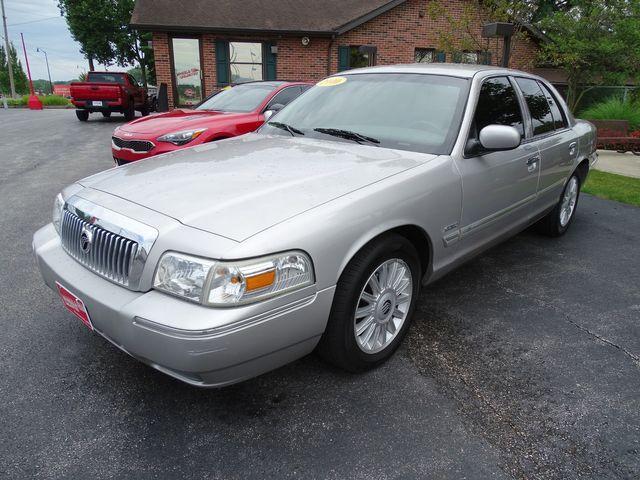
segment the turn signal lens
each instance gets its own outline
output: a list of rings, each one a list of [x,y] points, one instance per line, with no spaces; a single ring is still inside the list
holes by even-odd
[[[253,291],[261,289],[270,286],[274,283],[275,279],[275,270],[271,270],[266,272],[246,277],[246,291]]]

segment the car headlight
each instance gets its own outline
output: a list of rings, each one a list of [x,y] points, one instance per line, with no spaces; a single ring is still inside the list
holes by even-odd
[[[65,200],[60,192],[56,197],[54,201],[52,216],[52,222],[58,234],[60,234],[60,231],[62,219],[62,213],[64,208]]]
[[[291,251],[249,260],[235,261],[217,261],[171,252],[165,253],[160,260],[154,276],[154,288],[208,306],[237,306],[262,300],[286,293],[313,284],[315,280],[311,259],[305,253],[298,251]]]
[[[161,136],[156,139],[159,141],[164,142],[168,142],[178,146],[185,145],[199,136],[207,129],[202,128],[200,129],[196,129],[180,131],[167,134]]]

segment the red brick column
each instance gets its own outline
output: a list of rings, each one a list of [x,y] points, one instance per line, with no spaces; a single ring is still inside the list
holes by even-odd
[[[156,81],[158,88],[162,82],[167,84],[169,108],[171,109],[174,107],[173,92],[173,81],[171,73],[171,68],[169,50],[169,39],[167,34],[165,33],[154,32],[152,43],[154,52],[156,75]]]

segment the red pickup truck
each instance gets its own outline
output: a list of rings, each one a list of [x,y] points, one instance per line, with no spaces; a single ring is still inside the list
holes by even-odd
[[[81,121],[87,121],[90,113],[99,111],[105,117],[109,117],[112,112],[119,112],[124,114],[126,120],[134,120],[136,109],[144,116],[148,115],[150,109],[146,90],[140,86],[132,76],[126,73],[106,72],[88,72],[86,82],[73,82],[70,86],[70,91],[72,102],[76,107],[76,116]]]

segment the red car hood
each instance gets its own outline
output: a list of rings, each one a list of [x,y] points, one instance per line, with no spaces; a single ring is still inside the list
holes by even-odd
[[[178,109],[170,112],[156,114],[140,118],[124,125],[118,128],[114,134],[116,135],[120,132],[139,134],[161,135],[191,128],[207,127],[222,122],[229,122],[234,123],[256,114],[252,112],[248,113],[229,113],[210,111],[184,110]]]

